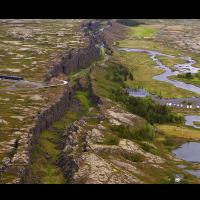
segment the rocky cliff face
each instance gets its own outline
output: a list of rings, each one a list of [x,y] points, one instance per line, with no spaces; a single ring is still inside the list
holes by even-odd
[[[52,65],[46,76],[46,80],[48,81],[49,80],[53,77],[57,76],[61,73],[68,74],[74,70],[80,69],[80,68],[84,67],[96,59],[100,58],[100,51],[99,49],[94,42],[91,42],[89,46],[85,48],[79,49],[74,49],[70,51],[65,55],[60,56],[62,57],[56,58],[56,60],[54,64],[52,64]]]
[[[50,67],[45,77],[46,81],[49,81],[52,77],[56,77],[57,76],[61,73],[63,73],[67,75],[74,70],[76,70],[84,67],[91,63],[93,61],[100,58],[100,49],[98,44],[94,37],[88,34],[88,30],[90,30],[89,26],[90,25],[86,24],[82,27],[82,31],[84,31],[85,36],[89,38],[88,46],[84,48],[66,50],[60,55],[58,55],[50,65]]]
[[[126,32],[126,28],[122,25],[114,22],[109,22],[107,28],[106,26],[103,30],[99,30],[99,23],[94,21],[93,23],[89,22],[82,25],[81,30],[84,31],[85,36],[89,38],[89,42],[88,46],[84,48],[67,50],[60,55],[59,55],[51,62],[50,67],[45,77],[46,81],[49,81],[52,77],[56,77],[57,76],[61,73],[68,74],[74,70],[80,69],[80,68],[84,67],[93,61],[100,58],[100,46],[103,42],[107,49],[112,49],[112,48],[114,41],[121,39],[125,36]],[[88,32],[91,30],[92,34]]]

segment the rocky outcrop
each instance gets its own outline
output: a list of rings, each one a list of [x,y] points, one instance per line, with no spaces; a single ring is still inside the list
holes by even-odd
[[[110,184],[133,183],[144,183],[141,177],[147,175],[138,167],[138,163],[144,164],[154,168],[162,168],[162,164],[165,163],[165,159],[144,150],[141,147],[137,142],[126,139],[119,138],[118,144],[111,144],[105,143],[105,140],[108,135],[115,137],[116,133],[112,132],[106,124],[108,120],[110,125],[128,125],[132,127],[138,127],[138,125],[143,119],[133,114],[129,113],[118,107],[114,106],[110,107],[109,102],[106,106],[104,101],[100,106],[100,112],[102,115],[97,124],[90,124],[89,118],[83,118],[80,120],[73,123],[63,134],[63,139],[64,143],[61,158],[59,164],[61,167],[68,182],[72,184],[82,183],[91,184],[105,184],[112,183]],[[136,157],[134,161],[134,156]]]
[[[117,41],[125,38],[127,34],[128,30],[127,29],[124,25],[117,23],[113,21],[109,21],[108,24],[109,25],[102,30],[104,31],[99,32],[99,36],[100,40],[102,40],[106,48],[112,51],[113,49],[113,44]]]

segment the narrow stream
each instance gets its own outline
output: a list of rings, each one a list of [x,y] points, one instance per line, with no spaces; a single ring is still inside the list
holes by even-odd
[[[160,68],[165,70],[165,72],[159,75],[153,77],[153,79],[165,82],[167,82],[179,88],[195,92],[195,93],[200,94],[200,87],[197,87],[191,84],[187,84],[183,82],[170,80],[169,81],[168,76],[175,75],[188,72],[193,73],[197,73],[199,69],[192,66],[192,65],[196,63],[194,60],[189,57],[180,57],[185,60],[186,60],[187,63],[183,64],[177,64],[173,66],[175,66],[177,70],[173,71],[168,67],[162,64],[158,58],[156,58],[157,55],[161,56],[165,56],[170,58],[174,58],[175,56],[165,54],[154,51],[141,49],[127,48],[121,48],[120,50],[128,52],[136,52],[147,53],[151,58]],[[187,108],[193,108],[195,105],[195,108],[199,109],[200,107],[200,98],[190,98],[168,99],[161,98],[163,99],[161,99],[154,95],[149,94],[144,88],[135,90],[130,88],[126,90],[128,92],[130,96],[138,97],[142,97],[151,96],[154,101],[158,103],[163,105]],[[195,125],[194,122],[199,122],[200,120],[200,116],[196,115],[189,115],[185,116],[185,125],[194,127],[195,128],[200,128],[200,126]],[[189,102],[193,104],[193,106],[187,104],[187,102]],[[185,106],[182,102],[186,102]]]

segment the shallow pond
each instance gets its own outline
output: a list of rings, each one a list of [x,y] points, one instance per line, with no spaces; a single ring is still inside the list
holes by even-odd
[[[186,173],[187,171],[188,173],[193,175],[197,177],[198,178],[200,178],[200,170],[189,170],[185,169]]]
[[[177,158],[190,162],[195,162],[200,163],[200,143],[196,142],[190,142],[186,143],[182,145],[178,148],[172,151],[172,152]]]
[[[196,142],[189,142],[182,145],[178,148],[176,149],[172,152],[177,158],[190,162],[200,163],[200,143]],[[200,178],[200,171],[199,169],[195,170],[189,169],[184,169],[188,166],[184,165],[178,165],[176,166],[182,169],[186,172],[197,177],[198,178]]]

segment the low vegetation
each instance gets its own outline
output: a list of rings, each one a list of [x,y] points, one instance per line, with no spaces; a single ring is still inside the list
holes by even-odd
[[[138,153],[133,153],[135,154],[124,154],[123,157],[128,160],[132,162],[143,162],[145,159],[146,158],[142,155]]]
[[[156,136],[156,134],[152,126],[147,124],[147,125],[143,126],[145,127],[139,129],[130,127],[131,126],[117,125],[113,125],[111,126],[111,130],[117,134],[117,136],[123,139],[138,140],[143,140],[152,141]]]
[[[176,80],[182,81],[186,83],[192,84],[198,86],[200,86],[200,72],[193,74],[189,72],[190,73],[179,74],[176,76],[172,76],[169,78]]]
[[[156,32],[156,29],[152,28],[153,27],[143,26],[136,26],[138,27],[133,27],[131,28],[134,36],[138,38],[149,38],[153,37]]]
[[[193,128],[180,126],[174,125],[163,124],[163,126],[161,123],[160,125],[156,125],[156,127],[163,131],[166,135],[173,136],[175,136],[187,139],[195,139],[199,140],[200,138],[199,130]]]
[[[119,144],[119,140],[120,140],[118,136],[111,134],[106,134],[104,140],[104,142],[103,143],[107,145],[118,145]]]
[[[133,113],[145,118],[148,122],[152,124],[157,123],[180,123],[184,120],[182,116],[174,115],[176,114],[171,113],[170,108],[164,105],[162,105],[154,103],[152,99],[148,97],[144,98],[139,98],[130,96],[122,90],[118,89],[112,91],[113,97],[114,100],[120,102],[124,105],[126,106],[127,110]]]

